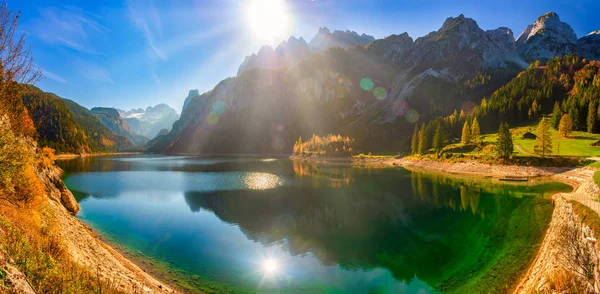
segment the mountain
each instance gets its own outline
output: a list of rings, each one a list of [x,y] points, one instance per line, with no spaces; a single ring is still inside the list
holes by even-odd
[[[135,134],[124,119],[122,119],[117,110],[113,108],[94,107],[90,111],[96,115],[101,121],[101,122],[116,134],[123,137],[127,138],[131,141],[137,146],[142,146],[146,144],[149,140],[148,138],[141,135]]]
[[[275,69],[282,67],[287,67],[305,57],[309,54],[309,50],[308,45],[303,38],[297,39],[291,36],[288,40],[283,42],[273,50],[270,46],[265,46],[261,48],[257,54],[252,54],[251,56],[247,56],[238,69],[238,76],[240,74],[249,68],[255,67]]]
[[[323,28],[309,44],[310,52],[295,62],[281,63],[277,50],[259,52],[256,56],[259,66],[248,66],[239,72],[238,76],[224,80],[212,90],[201,95],[190,94],[180,119],[175,123],[171,132],[153,141],[149,149],[154,152],[179,153],[288,153],[298,136],[306,137],[313,134],[337,133],[355,138],[354,151],[377,151],[406,150],[414,126],[451,113],[463,112],[468,115],[476,111],[479,103],[528,68],[530,56],[552,57],[569,51],[552,49],[549,45],[563,42],[568,50],[581,51],[574,43],[578,40],[568,25],[561,22],[556,14],[548,13],[540,18],[515,40],[512,30],[505,27],[483,31],[475,21],[462,15],[447,18],[439,29],[415,40],[406,33],[391,36],[362,45],[328,47],[320,51],[312,49],[322,35],[332,40],[336,34]],[[593,44],[596,39],[595,33],[580,42]],[[350,32],[346,36],[359,36]]]
[[[201,95],[197,89],[194,89],[189,91],[188,95],[184,101],[184,104],[182,108],[182,113],[183,113],[189,104],[190,101],[194,98]]]
[[[533,25],[529,25],[519,36],[516,41],[519,53],[525,61],[530,62],[536,60],[547,60],[553,57],[568,54],[573,54],[577,53],[577,36],[571,27],[566,23],[562,22],[557,14],[553,12],[548,12],[537,19]]]
[[[40,145],[53,148],[60,153],[85,153],[115,151],[133,147],[131,141],[124,137],[119,136],[104,126],[97,116],[85,108],[70,100],[64,99],[54,94],[45,92],[33,86],[28,86],[27,90],[21,98],[31,117],[37,130],[38,141]]]
[[[579,53],[584,57],[590,59],[596,59],[596,60],[600,59],[600,30],[596,30],[577,40],[577,45],[579,48]]]
[[[327,27],[321,27],[313,38],[308,45],[312,50],[316,51],[320,51],[326,49],[330,47],[337,47],[346,48],[357,45],[361,45],[364,46],[376,40],[373,36],[364,34],[364,33],[360,35],[356,32],[347,30],[345,31],[341,31],[337,30],[332,33],[330,31]]]
[[[353,31],[335,31],[331,33],[328,28],[322,27],[308,44],[302,37],[298,38],[292,37],[278,45],[275,49],[269,46],[263,46],[258,53],[247,56],[238,68],[238,76],[243,72],[250,68],[259,68],[274,69],[288,67],[307,57],[310,53],[317,53],[331,47],[337,47],[346,48],[357,45],[365,46],[376,39],[374,37],[364,34],[360,35]]]
[[[166,104],[159,104],[154,107],[150,106],[145,109],[133,109],[129,111],[120,110],[116,110],[118,116],[123,119],[130,130],[131,133],[148,138],[154,138],[163,129],[170,130],[174,122],[179,119],[179,114],[172,108]],[[190,95],[197,93],[197,89],[196,91],[190,91]],[[184,104],[184,109],[186,105]]]

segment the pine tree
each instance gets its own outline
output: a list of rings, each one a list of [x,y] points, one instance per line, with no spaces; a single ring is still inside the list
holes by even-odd
[[[534,148],[534,152],[544,157],[552,153],[552,140],[550,132],[550,127],[549,122],[543,117],[538,126],[537,130],[537,134],[536,145]]]
[[[465,121],[462,131],[461,142],[463,144],[469,144],[471,141],[471,137],[470,139],[471,133],[470,127],[468,121]]]
[[[562,115],[562,112],[559,105],[559,102],[555,102],[551,116],[551,120],[552,126],[554,129],[558,129],[560,120]]]
[[[444,134],[442,128],[442,124],[440,123],[438,123],[434,134],[433,141],[433,147],[437,154],[443,147],[444,137]]]
[[[418,124],[415,124],[415,126],[411,142],[411,150],[412,154],[414,154],[418,153],[419,135],[419,129]]]
[[[587,131],[590,133],[595,133],[596,131],[597,110],[597,109],[595,101],[591,101],[588,107],[587,126]]]
[[[507,123],[501,123],[498,132],[498,137],[496,143],[497,153],[500,158],[507,159],[511,156],[514,151],[514,146],[511,133],[509,127]]]
[[[426,154],[429,148],[428,145],[427,135],[426,128],[425,124],[422,124],[421,128],[419,131],[418,136],[419,140],[418,147],[418,153],[421,154]]]
[[[479,144],[480,142],[480,136],[481,134],[479,122],[478,123],[477,117],[475,117],[472,123],[471,128],[471,133],[470,138],[474,143]]]
[[[563,137],[567,137],[573,130],[573,123],[569,114],[564,114],[561,118],[558,131],[561,136]]]

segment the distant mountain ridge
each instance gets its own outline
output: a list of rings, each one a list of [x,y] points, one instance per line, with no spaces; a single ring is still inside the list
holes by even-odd
[[[103,124],[113,131],[115,133],[120,136],[127,138],[131,141],[137,146],[142,146],[146,144],[149,140],[148,138],[142,135],[136,133],[132,130],[124,119],[122,119],[117,110],[113,108],[95,107],[90,110],[90,111],[99,117]]]
[[[159,104],[155,106],[150,106],[145,109],[133,109],[129,111],[126,111],[118,109],[115,110],[118,114],[126,123],[131,130],[132,133],[151,139],[157,136],[162,129],[171,130],[173,123],[179,119],[179,115],[176,110],[175,110],[166,104]]]
[[[490,95],[528,67],[530,61],[537,59],[544,61],[553,57],[571,53],[597,59],[598,33],[592,33],[578,40],[570,26],[560,20],[556,13],[547,13],[536,20],[515,39],[513,31],[505,27],[488,30],[481,29],[475,21],[462,15],[447,18],[440,29],[414,40],[406,33],[390,36],[379,40],[355,33],[320,29],[316,37],[307,44],[303,39],[290,38],[274,49],[263,47],[258,53],[246,58],[236,77],[223,80],[212,91],[202,94],[190,91],[181,116],[170,133],[155,140],[150,148],[154,152],[223,153],[267,153],[288,152],[297,137],[330,132],[353,136],[358,150],[376,151],[379,145],[398,150],[406,145],[415,124],[458,110],[471,111],[483,97]]]

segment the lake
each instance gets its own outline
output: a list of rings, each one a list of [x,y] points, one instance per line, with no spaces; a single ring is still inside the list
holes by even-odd
[[[64,180],[82,207],[77,217],[112,242],[153,265],[160,278],[189,292],[391,293],[504,292],[513,288],[534,257],[550,220],[553,207],[548,198],[557,191],[570,191],[570,187],[561,183],[543,182],[512,184],[489,180],[462,179],[433,173],[413,172],[400,168],[370,168],[339,164],[301,163],[279,158],[216,158],[137,155],[133,156],[97,157],[58,161],[65,171]]]

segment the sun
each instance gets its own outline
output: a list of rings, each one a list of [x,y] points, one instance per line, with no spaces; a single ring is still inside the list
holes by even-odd
[[[278,38],[285,37],[290,25],[290,19],[285,1],[286,0],[251,0],[245,10],[249,26],[257,38],[263,41],[271,42]]]

